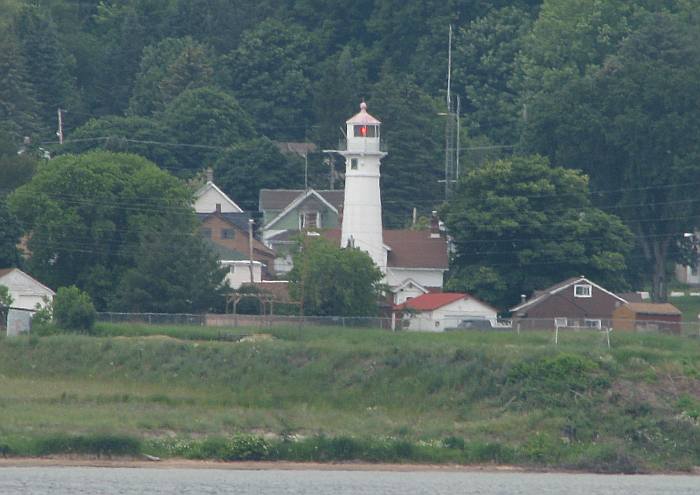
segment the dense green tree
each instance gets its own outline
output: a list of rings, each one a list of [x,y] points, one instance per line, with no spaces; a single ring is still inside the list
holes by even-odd
[[[324,62],[320,78],[315,86],[313,105],[316,121],[318,125],[315,135],[323,148],[335,149],[344,129],[344,124],[348,117],[357,111],[357,104],[369,94],[365,66],[362,59],[348,45],[340,53],[331,57]]]
[[[255,136],[253,122],[247,112],[241,107],[236,99],[227,93],[214,88],[205,87],[185,91],[173,100],[166,108],[163,114],[163,121],[170,131],[172,139],[180,145],[178,158],[184,168],[191,170],[196,170],[214,163],[221,148],[234,145]]]
[[[19,265],[21,260],[20,254],[17,248],[20,239],[21,229],[17,218],[8,210],[5,199],[0,196],[0,268],[15,267]]]
[[[311,84],[308,75],[310,60],[310,46],[307,32],[299,26],[274,20],[266,20],[244,34],[239,45],[228,57],[228,65],[230,73],[231,87],[241,104],[254,119],[260,132],[273,139],[303,140],[310,130],[310,117],[312,113]]]
[[[93,79],[82,82],[88,97],[92,115],[121,114],[127,107],[133,89],[134,77],[138,70],[143,48],[150,45],[166,35],[173,10],[173,2],[169,0],[131,0],[123,2],[100,2],[96,12],[90,19],[90,32],[94,37],[94,42],[99,44],[99,51],[92,54],[91,60],[97,70],[91,72]]]
[[[38,116],[39,106],[34,88],[30,82],[27,74],[26,63],[16,38],[10,30],[0,30],[0,90],[0,132],[7,133],[14,142],[22,142],[23,136],[30,136],[38,134],[41,130]]]
[[[454,240],[455,252],[448,284],[451,289],[469,291],[490,302],[505,308],[517,302],[521,293],[528,294],[569,277],[583,274],[613,290],[624,288],[625,255],[631,247],[632,235],[620,219],[592,206],[589,196],[587,177],[578,171],[550,166],[545,158],[534,156],[492,162],[470,172],[460,181],[452,199],[443,209],[443,218]]]
[[[375,316],[377,312],[377,305],[380,295],[382,274],[367,253],[356,248],[341,248],[320,237],[306,236],[300,240],[300,249],[294,257],[294,267],[289,275],[290,285],[290,294],[297,300],[303,300],[303,312],[308,315],[339,316]]]
[[[242,142],[225,150],[219,157],[215,166],[215,175],[217,184],[239,204],[244,210],[256,210],[258,206],[258,194],[260,189],[265,188],[273,189],[303,187],[304,162],[297,157],[282,154],[275,144],[267,138],[259,138]]]
[[[155,163],[160,167],[175,172],[180,172],[183,167],[179,160],[179,149],[170,133],[161,122],[153,118],[131,116],[127,117],[113,116],[108,116],[96,119],[91,119],[80,127],[71,132],[64,146],[55,148],[61,153],[82,153],[89,150],[98,148],[116,152],[127,152],[140,155]]]
[[[135,253],[136,264],[124,274],[116,291],[114,300],[110,304],[111,308],[118,311],[173,313],[196,313],[222,309],[224,301],[223,297],[225,288],[222,284],[225,272],[219,264],[216,257],[199,234],[197,221],[189,212],[163,214],[153,227],[141,233],[139,245]]]
[[[279,2],[251,2],[247,0],[176,0],[174,13],[169,20],[170,27],[176,36],[191,36],[212,46],[221,53],[227,53],[238,45],[242,33],[246,30],[251,28],[271,14]]]
[[[194,40],[190,37],[183,38],[166,38],[155,44],[145,48],[140,62],[139,71],[135,76],[134,89],[129,104],[129,113],[139,115],[147,115],[162,110],[173,99],[185,90],[212,85],[214,81],[214,57],[207,46]]]
[[[6,195],[19,186],[29,181],[33,175],[38,165],[38,159],[33,149],[29,145],[18,146],[11,140],[9,135],[0,131],[0,198]]]
[[[69,108],[73,110],[80,110],[80,102],[73,71],[74,59],[67,54],[57,33],[56,26],[37,5],[26,5],[16,20],[18,37],[27,66],[27,72],[41,106],[41,117],[44,124],[47,128],[55,128],[57,108]]]
[[[52,312],[55,322],[60,328],[75,331],[82,333],[92,333],[96,317],[96,310],[89,295],[75,286],[68,287],[60,287],[57,291],[52,302]]]
[[[444,123],[438,113],[435,101],[427,95],[409,78],[386,75],[372,89],[372,97],[369,101],[368,111],[382,122],[382,139],[388,146],[389,155],[382,160],[382,197],[384,222],[387,227],[405,226],[410,220],[412,208],[417,207],[421,213],[428,213],[443,201],[443,187],[438,181],[444,177]]]
[[[90,294],[98,308],[105,308],[111,300],[115,288],[124,271],[135,265],[135,250],[139,243],[141,234],[151,228],[164,213],[172,211],[191,211],[191,192],[177,179],[140,156],[102,151],[94,151],[80,155],[62,155],[40,168],[30,182],[17,189],[8,199],[11,210],[20,220],[26,232],[31,234],[28,244],[31,256],[27,264],[33,274],[50,286],[76,285]]]
[[[568,160],[590,174],[597,189],[602,190],[599,201],[619,213],[638,235],[643,256],[647,260],[653,299],[662,301],[667,297],[669,262],[683,259],[683,234],[699,227],[700,204],[693,200],[693,186],[700,181],[700,144],[696,138],[700,133],[700,71],[700,26],[692,16],[673,14],[644,14],[636,19],[638,26],[603,63],[588,68],[582,76],[574,77],[550,91],[541,90],[532,100],[540,104],[532,108],[525,136],[529,146],[551,156],[556,165]]]
[[[513,76],[515,72],[517,56],[522,47],[522,39],[529,30],[532,20],[528,10],[513,7],[490,11],[486,16],[473,21],[455,34],[453,86],[456,92],[461,96],[462,107],[472,134],[485,135],[495,142],[505,144],[513,143],[517,140],[518,124],[521,115],[519,95],[513,85]]]

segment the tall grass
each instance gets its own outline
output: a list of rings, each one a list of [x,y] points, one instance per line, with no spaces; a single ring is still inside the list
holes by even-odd
[[[143,452],[197,458],[237,459],[348,460],[411,462],[486,462],[560,466],[599,471],[610,469],[628,472],[665,468],[686,468],[700,463],[700,430],[697,419],[700,384],[700,340],[672,336],[628,334],[614,335],[611,351],[596,331],[561,334],[559,346],[554,345],[551,333],[496,334],[482,333],[420,334],[365,330],[266,328],[264,337],[252,329],[240,329],[243,340],[221,330],[198,327],[160,328],[101,324],[101,337],[62,335],[0,339],[0,407],[4,420],[0,427],[0,455],[40,455],[59,451],[99,455]]]

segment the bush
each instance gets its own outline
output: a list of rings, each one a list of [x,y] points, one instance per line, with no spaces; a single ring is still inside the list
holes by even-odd
[[[132,456],[140,454],[141,450],[141,444],[139,440],[128,436],[118,435],[102,434],[87,436],[68,436],[59,434],[41,438],[36,441],[35,450],[36,454],[40,455],[61,454],[90,454],[100,456]]]
[[[63,328],[89,334],[93,332],[96,316],[96,312],[89,295],[74,286],[59,288],[54,298],[53,305],[53,316],[57,324]]]

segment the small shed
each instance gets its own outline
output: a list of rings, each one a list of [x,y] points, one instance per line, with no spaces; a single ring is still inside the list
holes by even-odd
[[[639,331],[662,331],[676,334],[680,334],[682,315],[681,311],[670,303],[628,303],[615,309],[613,313],[613,326],[616,330]]]

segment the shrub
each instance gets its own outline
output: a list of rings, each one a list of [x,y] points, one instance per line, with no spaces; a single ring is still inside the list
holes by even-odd
[[[53,305],[53,315],[56,322],[59,326],[70,330],[74,330],[83,333],[91,334],[94,328],[96,313],[95,309],[89,295],[74,286],[59,288],[54,298]]]
[[[116,455],[120,456],[137,455],[141,452],[141,444],[139,440],[131,437],[120,435],[99,434],[88,436],[76,436],[54,435],[45,437],[37,440],[35,448],[36,454],[40,455],[59,454],[91,454],[99,456],[105,455],[109,456]]]

